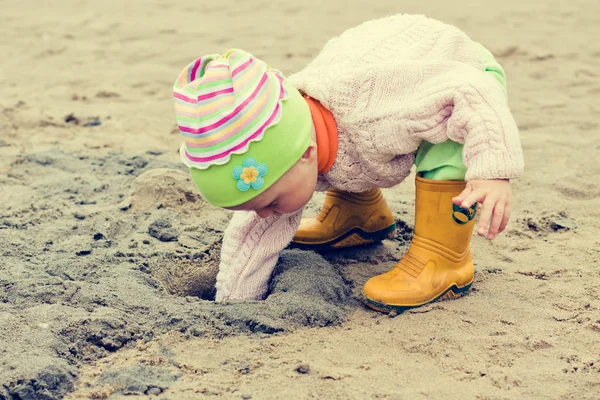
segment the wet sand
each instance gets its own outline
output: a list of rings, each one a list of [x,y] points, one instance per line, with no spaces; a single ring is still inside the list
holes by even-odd
[[[121,398],[195,399],[202,397],[242,399],[313,398],[455,399],[596,399],[600,397],[600,108],[596,100],[600,94],[598,24],[600,7],[594,0],[536,2],[510,0],[500,3],[424,1],[268,2],[170,2],[163,0],[93,3],[71,0],[49,4],[26,0],[3,7],[0,16],[0,88],[0,399]],[[422,13],[456,25],[490,49],[507,70],[510,105],[520,127],[526,160],[526,174],[514,184],[513,216],[509,229],[492,243],[474,236],[472,246],[476,270],[474,290],[461,300],[436,303],[392,317],[363,308],[357,297],[365,280],[392,267],[406,249],[412,234],[414,191],[411,179],[384,193],[401,227],[396,238],[375,246],[324,254],[286,250],[273,279],[270,298],[263,302],[216,304],[210,300],[222,234],[230,214],[206,204],[196,192],[176,154],[180,141],[172,112],[171,86],[182,67],[201,54],[222,52],[231,47],[242,47],[288,74],[300,69],[314,57],[327,39],[364,20],[399,12]],[[317,193],[306,214],[315,213],[324,196]]]

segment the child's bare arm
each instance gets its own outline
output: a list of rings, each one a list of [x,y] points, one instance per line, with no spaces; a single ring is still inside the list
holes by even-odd
[[[244,211],[235,212],[225,233],[221,255],[221,261],[216,285],[217,289],[216,301],[237,299],[254,300],[263,299],[267,291],[270,278],[280,253],[291,241],[300,223],[302,209],[292,214],[275,214],[263,219],[257,216],[256,212]]]
[[[511,190],[510,181],[506,179],[492,179],[488,180],[472,180],[466,183],[466,187],[462,193],[453,199],[453,203],[467,209],[477,202],[482,203],[482,206],[476,231],[479,235],[484,236],[490,240],[494,239],[498,233],[501,233],[507,225],[511,214]]]

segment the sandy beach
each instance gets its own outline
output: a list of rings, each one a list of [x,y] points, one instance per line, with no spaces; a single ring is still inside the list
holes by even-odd
[[[597,0],[552,1],[508,0],[501,2],[423,0],[239,1],[208,2],[155,0],[47,1],[4,2],[0,9],[0,341],[0,399],[200,399],[600,399],[600,105],[600,5]],[[302,69],[330,38],[364,21],[396,13],[420,13],[455,25],[492,51],[507,72],[509,103],[520,128],[526,164],[526,175],[513,183],[513,216],[506,232],[492,242],[473,236],[472,248],[476,271],[472,293],[458,300],[439,302],[390,317],[365,308],[358,299],[365,280],[391,268],[410,244],[414,215],[414,187],[412,179],[383,192],[400,226],[396,238],[373,246],[321,254],[287,249],[281,256],[266,301],[219,304],[211,301],[222,236],[231,214],[207,204],[196,190],[177,154],[181,140],[175,122],[171,97],[173,80],[184,66],[201,55],[242,47],[287,74]],[[316,214],[324,196],[316,193],[305,215]]]

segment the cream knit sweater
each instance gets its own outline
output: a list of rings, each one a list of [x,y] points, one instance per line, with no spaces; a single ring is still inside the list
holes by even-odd
[[[302,92],[317,100],[333,113],[338,128],[339,148],[333,168],[318,180],[317,190],[326,190],[332,187],[352,192],[391,187],[401,182],[409,175],[417,149],[423,140],[438,144],[449,139],[464,144],[463,161],[467,168],[466,179],[516,178],[523,172],[523,160],[518,129],[507,105],[505,95],[498,82],[485,72],[481,56],[474,42],[456,28],[422,16],[398,15],[367,22],[329,41],[318,56],[303,70],[289,77],[289,82]],[[290,215],[274,215],[262,220],[252,212],[236,212],[225,233],[217,284],[217,300],[238,299],[262,299],[267,291],[271,274],[280,253],[291,241],[299,224],[302,210]]]

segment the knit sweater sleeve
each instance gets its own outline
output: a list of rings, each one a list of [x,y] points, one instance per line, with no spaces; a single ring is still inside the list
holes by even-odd
[[[374,154],[383,153],[392,155],[409,154],[415,151],[423,140],[438,144],[449,139],[464,145],[463,152],[463,161],[467,169],[466,180],[512,178],[518,177],[523,172],[524,164],[518,129],[507,103],[505,94],[498,82],[488,74],[464,63],[449,61],[417,62],[404,62],[401,69],[394,65],[381,65],[376,68],[357,69],[350,75],[340,80],[333,96],[347,102],[342,106],[348,110],[344,123],[360,133],[356,140]]]
[[[248,300],[261,300],[266,295],[270,278],[280,253],[291,241],[300,223],[302,209],[292,214],[275,214],[263,219],[259,217],[253,212],[247,212],[243,211],[235,212],[224,235],[219,271],[216,286],[217,290],[216,301],[239,299]]]

